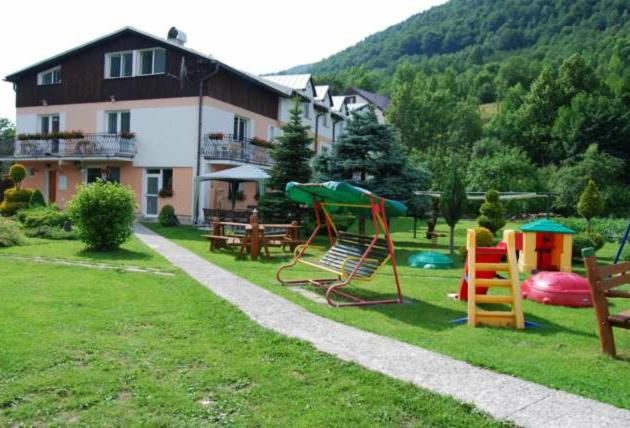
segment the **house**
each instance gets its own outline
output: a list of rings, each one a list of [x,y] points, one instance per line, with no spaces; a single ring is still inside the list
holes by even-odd
[[[313,127],[316,148],[329,145],[332,140],[331,96],[318,98],[311,77],[297,77],[292,81],[268,76],[264,78],[238,70],[215,58],[186,47],[186,34],[172,27],[165,39],[126,26],[119,30],[51,57],[7,76],[4,80],[13,84],[16,94],[16,125],[18,137],[8,150],[0,151],[0,160],[23,163],[29,172],[24,186],[40,189],[48,202],[64,206],[70,200],[79,184],[92,182],[99,178],[127,184],[135,191],[139,217],[155,218],[164,204],[172,204],[181,220],[188,223],[199,216],[202,208],[227,208],[229,199],[227,182],[204,183],[200,193],[200,212],[193,213],[193,177],[244,164],[254,164],[266,169],[271,165],[269,146],[279,135],[295,96],[303,99],[304,121]],[[238,210],[256,206],[257,191],[255,183],[244,183],[239,188]],[[343,120],[343,115],[335,113],[335,121]]]
[[[350,112],[357,111],[361,111],[368,108],[368,106],[372,106],[379,121],[379,123],[384,123],[385,119],[385,114],[389,105],[390,101],[389,97],[357,88],[350,88],[344,92],[345,101]]]

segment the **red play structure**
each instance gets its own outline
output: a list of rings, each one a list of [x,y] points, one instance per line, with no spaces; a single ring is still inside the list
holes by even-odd
[[[476,259],[477,263],[501,263],[507,256],[507,246],[505,242],[501,242],[494,247],[476,247]],[[464,270],[460,283],[460,288],[458,294],[458,300],[467,301],[468,297],[468,259],[466,259]],[[476,270],[476,279],[490,279],[498,277],[496,271],[486,270]],[[520,251],[522,247],[522,233],[516,233],[515,238],[516,250]],[[477,287],[477,294],[487,294],[487,288],[483,287]]]

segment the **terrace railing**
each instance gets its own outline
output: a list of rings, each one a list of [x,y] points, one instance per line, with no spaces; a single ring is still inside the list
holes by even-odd
[[[259,143],[257,139],[241,138],[236,138],[231,134],[206,134],[202,146],[202,154],[205,159],[214,160],[223,160],[240,162],[258,165],[267,166],[271,165],[270,148],[266,145]]]
[[[10,143],[5,147],[0,146],[0,156],[11,156],[15,158],[77,158],[101,157],[105,158],[116,157],[133,158],[137,152],[137,147],[134,139],[120,134],[101,133],[99,134],[85,134],[80,138],[23,139]]]

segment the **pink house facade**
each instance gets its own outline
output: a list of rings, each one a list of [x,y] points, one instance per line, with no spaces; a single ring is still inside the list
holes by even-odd
[[[0,160],[26,165],[29,175],[23,185],[41,190],[48,202],[64,207],[75,193],[77,186],[101,179],[115,181],[130,186],[136,195],[138,218],[155,218],[163,205],[172,204],[183,223],[203,219],[204,210],[228,208],[230,190],[226,182],[207,182],[203,184],[198,205],[193,200],[194,177],[245,164],[253,164],[263,169],[271,167],[269,148],[281,133],[281,127],[288,119],[288,111],[296,96],[303,105],[304,120],[316,138],[315,148],[319,151],[328,149],[335,138],[335,130],[345,118],[344,112],[334,108],[331,96],[314,86],[311,77],[302,75],[294,86],[285,84],[275,79],[251,75],[186,47],[184,34],[172,27],[166,40],[132,28],[127,27],[6,76],[5,80],[13,84],[16,94],[16,114],[17,140],[0,151]],[[255,183],[242,183],[238,189],[237,210],[255,207],[258,193]],[[193,206],[200,206],[198,213],[193,212]]]

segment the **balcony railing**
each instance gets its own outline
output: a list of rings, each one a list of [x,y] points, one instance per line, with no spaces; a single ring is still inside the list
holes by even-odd
[[[105,158],[116,157],[133,158],[137,151],[136,143],[133,138],[124,137],[119,134],[103,133],[99,134],[84,134],[82,138],[29,139],[2,143],[0,147],[0,157],[27,158],[80,158],[101,157]]]
[[[205,159],[233,161],[253,164],[265,166],[271,165],[272,161],[269,154],[270,148],[259,144],[255,144],[256,139],[240,138],[236,138],[230,134],[225,134],[221,135],[215,134],[207,134],[204,138],[202,149],[202,154]]]

